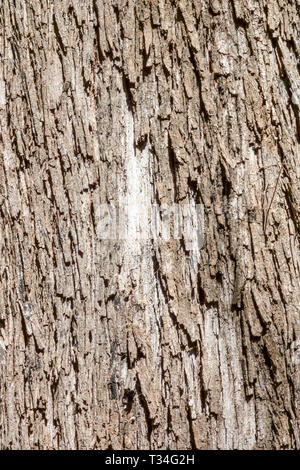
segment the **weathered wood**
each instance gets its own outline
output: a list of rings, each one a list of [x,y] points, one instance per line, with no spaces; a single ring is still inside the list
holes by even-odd
[[[300,184],[299,147],[300,129],[299,104],[299,3],[295,0],[179,0],[84,0],[1,0],[0,5],[0,124],[1,128],[0,195],[0,448],[5,449],[191,449],[299,449],[299,361],[295,360],[295,345],[299,344],[299,218]],[[205,243],[192,261],[185,239],[166,241],[103,240],[99,229],[101,204],[117,204],[122,197],[129,201],[132,221],[138,209],[149,209],[155,204],[203,204],[205,213]]]

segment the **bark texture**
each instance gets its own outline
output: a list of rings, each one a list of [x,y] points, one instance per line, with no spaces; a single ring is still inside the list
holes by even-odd
[[[299,345],[299,271],[300,183],[299,0],[84,0],[0,0],[0,124],[1,128],[0,193],[0,445],[2,449],[269,449],[300,448],[299,423],[299,365],[295,359],[295,345]],[[117,203],[120,196],[128,198],[133,207],[196,202],[205,206],[205,243],[193,263],[185,240],[162,241],[102,240],[99,231],[99,204]]]

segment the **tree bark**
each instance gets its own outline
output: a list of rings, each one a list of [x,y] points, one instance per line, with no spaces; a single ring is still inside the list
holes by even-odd
[[[0,448],[6,449],[299,449],[299,318],[300,278],[299,271],[300,183],[299,150],[300,129],[299,38],[299,0],[138,0],[1,0],[0,71],[1,180],[0,207]],[[124,197],[133,211],[155,205],[200,204],[204,207],[205,242],[193,257],[185,239],[138,240],[120,237],[104,240],[101,236],[101,204],[116,205]]]

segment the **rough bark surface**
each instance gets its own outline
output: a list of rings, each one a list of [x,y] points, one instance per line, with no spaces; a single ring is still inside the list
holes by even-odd
[[[299,271],[300,183],[299,1],[293,0],[84,0],[0,0],[0,124],[1,128],[0,195],[0,445],[2,449],[269,449],[300,448],[299,423],[299,371],[294,350],[299,341]],[[196,202],[205,206],[205,243],[193,263],[184,240],[139,242],[132,240],[102,240],[98,229],[100,204],[117,203],[121,195],[137,206]]]

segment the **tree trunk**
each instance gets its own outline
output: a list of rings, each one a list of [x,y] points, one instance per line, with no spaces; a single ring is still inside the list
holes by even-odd
[[[0,277],[0,447],[4,449],[299,449],[299,330],[300,266],[299,259],[300,195],[299,141],[300,137],[299,30],[299,0],[84,0],[1,0],[0,71],[1,178]],[[129,225],[139,212],[157,206],[203,207],[204,243],[196,249],[183,237],[137,239],[119,232],[103,237],[104,204],[117,208],[127,200]]]

